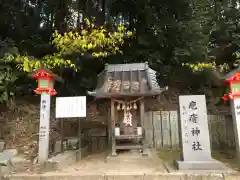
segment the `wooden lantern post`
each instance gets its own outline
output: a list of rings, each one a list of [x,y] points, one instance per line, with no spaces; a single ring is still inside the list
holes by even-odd
[[[36,70],[36,71],[31,74],[31,77],[37,80],[38,84],[38,87],[33,91],[37,94],[41,95],[40,110],[40,114],[39,135],[39,140],[38,159],[38,163],[43,163],[47,162],[48,158],[49,150],[49,141],[50,121],[50,105],[51,96],[53,96],[57,94],[57,93],[54,88],[54,82],[57,81],[61,81],[63,82],[62,78],[56,75],[46,68],[43,67]]]
[[[221,98],[224,100],[231,100],[231,108],[233,120],[234,129],[236,148],[236,156],[240,162],[240,72],[237,72],[235,73],[229,77],[224,81],[227,86],[228,90],[228,92],[224,94],[225,95]]]

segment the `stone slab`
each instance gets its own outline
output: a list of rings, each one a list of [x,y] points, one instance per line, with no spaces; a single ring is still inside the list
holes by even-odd
[[[61,141],[59,140],[57,140],[54,145],[54,153],[60,153],[61,151]]]
[[[0,141],[0,152],[2,152],[4,150],[5,146],[5,142],[4,141]]]
[[[30,161],[26,160],[23,156],[16,156],[12,158],[12,163],[14,171],[15,172],[24,172],[27,168],[32,166]]]
[[[186,176],[183,174],[166,174],[168,173],[164,174],[159,174],[155,173],[157,174],[145,174],[145,175],[143,179],[144,180],[186,180]]]
[[[114,157],[110,155],[109,154],[106,158],[106,162],[110,162],[108,163],[115,162],[120,162],[118,161],[125,162],[135,161],[144,160],[148,158],[143,156],[142,155],[142,154],[138,152],[134,153],[129,153],[123,154],[125,153],[121,154],[118,154],[118,155]]]
[[[124,180],[122,179],[127,180],[143,180],[144,176],[144,174],[106,174],[105,176],[105,180]]]
[[[88,154],[87,149],[88,151],[88,146],[81,148],[81,150],[77,149],[79,150],[66,151],[63,153],[58,154],[49,159],[48,160],[45,166],[45,169],[48,171],[54,170],[52,171],[54,171],[63,169],[70,166],[74,164],[82,159],[82,157],[86,156]]]
[[[215,171],[217,170],[226,171],[230,171],[230,169],[228,168],[222,163],[218,161],[213,159],[214,160],[208,161],[176,161],[177,168],[181,171],[186,170],[204,170],[208,171],[211,170]]]
[[[46,164],[46,170],[51,170],[49,171],[54,170],[52,171],[60,170],[69,166],[76,163],[77,161],[77,152],[75,151],[66,151],[66,152],[59,154],[55,156],[50,159],[49,158]]]
[[[0,153],[0,174],[6,174],[10,172],[11,172],[12,168],[13,168],[12,165],[12,159],[14,156],[15,155],[11,152],[9,151],[2,151],[4,152]]]
[[[0,154],[0,166],[8,166],[11,162],[12,157],[13,159],[13,154],[10,152],[3,152],[1,153]]]

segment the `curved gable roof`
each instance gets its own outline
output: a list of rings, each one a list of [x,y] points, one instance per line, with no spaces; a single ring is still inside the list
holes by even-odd
[[[123,96],[137,96],[158,95],[168,88],[162,88],[158,85],[156,77],[156,73],[153,69],[149,68],[148,63],[133,63],[131,64],[106,64],[104,69],[98,76],[98,83],[95,90],[92,92],[88,92],[89,95],[100,97]]]

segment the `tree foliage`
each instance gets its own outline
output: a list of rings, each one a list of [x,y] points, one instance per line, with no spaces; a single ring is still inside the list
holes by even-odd
[[[16,72],[14,67],[15,65],[13,62],[8,59],[5,58],[4,55],[7,51],[8,53],[10,52],[13,54],[17,54],[18,52],[17,48],[16,48],[11,40],[7,39],[4,39],[6,40],[0,42],[0,103],[9,103],[11,99],[14,95],[14,82],[18,79],[19,75],[20,74]]]
[[[178,0],[172,1],[164,0],[160,1],[156,0],[120,0],[110,1],[50,0],[42,1],[28,0],[17,3],[5,0],[0,6],[0,13],[1,39],[11,39],[18,52],[16,53],[6,50],[0,55],[3,59],[1,64],[11,64],[12,72],[16,71],[14,62],[18,64],[18,70],[28,72],[39,67],[41,63],[54,70],[58,69],[60,74],[67,82],[64,86],[65,91],[85,92],[86,88],[92,88],[95,83],[94,78],[102,69],[105,63],[147,62],[157,71],[159,79],[167,83],[174,77],[178,78],[183,66],[197,71],[201,71],[207,68],[214,68],[219,67],[223,70],[230,70],[239,65],[239,47],[240,21],[239,0],[226,1],[206,0]],[[206,80],[200,77],[199,85],[204,87]],[[188,86],[198,86],[192,80]],[[88,17],[96,17],[94,21],[90,22]],[[72,71],[82,69],[76,73]]]
[[[76,71],[80,69],[80,68],[76,66],[76,61],[69,58],[72,55],[77,53],[82,56],[89,54],[93,57],[97,58],[106,57],[110,55],[118,53],[122,53],[121,48],[124,42],[124,39],[132,37],[132,31],[126,31],[126,27],[119,25],[117,26],[116,31],[110,32],[107,29],[104,25],[98,27],[92,22],[87,19],[85,19],[86,24],[85,28],[79,31],[75,31],[66,32],[62,34],[57,31],[53,32],[51,44],[55,47],[57,51],[52,54],[48,54],[44,56],[39,59],[26,56],[19,55],[19,54],[15,56],[11,54],[7,53],[5,59],[18,63],[18,69],[22,70],[25,72],[29,72],[39,68],[42,65],[50,69],[62,67],[67,68],[71,68]],[[65,59],[68,57],[69,59]]]
[[[202,67],[197,63],[190,62],[189,67],[194,71],[201,71],[207,68],[214,69],[219,69],[222,71],[228,71],[239,66],[239,49],[240,39],[239,34],[240,36],[240,32],[239,19],[240,21],[239,1],[238,0],[234,1],[203,1],[202,6],[205,6],[204,10],[199,11],[204,12],[202,18],[206,23],[204,28],[207,33],[209,39],[207,46],[209,50],[208,58],[204,60],[205,68]],[[209,56],[214,56],[214,58],[209,58]]]

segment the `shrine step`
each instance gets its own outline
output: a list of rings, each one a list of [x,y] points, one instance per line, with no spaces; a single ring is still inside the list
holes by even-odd
[[[133,150],[129,151],[124,151],[126,152],[122,151],[117,153],[117,156],[112,156],[110,155],[106,157],[105,162],[117,163],[121,162],[125,162],[135,164],[144,163],[149,160],[152,160],[151,157],[147,156],[143,156],[141,152],[137,150]]]
[[[116,146],[116,150],[126,150],[137,149],[141,149],[144,147],[142,145],[136,144],[121,144],[123,145],[118,145]]]
[[[121,140],[125,140],[130,139],[128,140],[133,139],[139,139],[139,140],[143,138],[142,136],[138,135],[118,135],[120,136],[115,136],[116,139]]]

